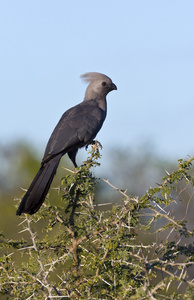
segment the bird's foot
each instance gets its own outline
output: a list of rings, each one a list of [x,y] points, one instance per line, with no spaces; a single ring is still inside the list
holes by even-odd
[[[88,146],[91,145],[91,146],[96,148],[100,147],[98,148],[103,149],[102,145],[99,141],[95,140],[94,139],[91,143],[85,146],[85,149],[88,150]]]

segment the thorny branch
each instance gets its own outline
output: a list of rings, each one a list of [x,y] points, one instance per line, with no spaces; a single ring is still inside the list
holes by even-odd
[[[24,247],[23,243],[17,253],[28,254],[36,266],[28,268],[26,262],[21,269],[17,269],[11,261],[13,255],[6,256],[0,269],[4,277],[4,282],[0,283],[1,289],[9,295],[19,299],[25,294],[26,299],[36,299],[36,295],[52,300],[53,298],[60,299],[66,298],[77,299],[129,299],[134,296],[143,299],[158,299],[159,292],[164,297],[163,290],[167,293],[172,281],[178,282],[177,294],[181,283],[186,284],[188,288],[193,288],[194,282],[189,276],[188,271],[194,264],[192,256],[194,248],[187,244],[181,253],[181,241],[183,235],[186,240],[185,232],[192,236],[192,231],[175,219],[173,215],[168,212],[168,206],[171,202],[162,203],[157,201],[147,194],[145,203],[137,197],[132,198],[124,191],[114,186],[107,180],[102,180],[117,191],[122,199],[119,205],[111,211],[105,212],[95,211],[93,201],[93,187],[94,181],[88,181],[88,185],[83,184],[86,178],[93,179],[88,173],[84,174],[84,179],[79,176],[83,170],[92,166],[93,156],[98,149],[94,147],[87,163],[76,172],[72,172],[69,179],[70,187],[74,184],[75,192],[71,190],[71,195],[67,193],[65,205],[69,204],[70,210],[64,215],[64,207],[52,209],[47,203],[44,207],[45,211],[50,212],[49,221],[52,226],[46,226],[48,235],[52,233],[50,239],[45,236],[42,241],[33,230],[33,217],[25,217],[25,229],[20,232],[29,231],[31,242]],[[148,238],[156,233],[150,232],[150,227],[159,220],[165,220],[171,231],[161,223],[159,229],[166,230],[164,243]],[[160,192],[174,179],[169,176],[158,188]],[[149,215],[151,219],[146,225],[141,223],[141,219]],[[172,236],[176,231],[178,242],[173,241]],[[150,213],[145,212],[143,208],[148,208]],[[47,219],[43,217],[44,225]],[[63,192],[68,191],[64,186]],[[137,234],[132,231],[135,227]],[[155,280],[153,285],[154,276]]]

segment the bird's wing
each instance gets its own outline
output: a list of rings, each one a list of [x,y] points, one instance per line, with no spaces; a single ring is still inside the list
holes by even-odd
[[[45,162],[49,160],[53,157],[60,153],[64,154],[70,151],[80,148],[89,143],[93,140],[100,129],[104,121],[106,114],[103,110],[98,107],[95,101],[91,100],[88,102],[83,102],[71,108],[64,113],[59,121],[52,134],[48,142],[44,155],[43,162]]]

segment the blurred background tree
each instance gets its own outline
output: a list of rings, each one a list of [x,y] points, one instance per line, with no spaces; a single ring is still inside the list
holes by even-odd
[[[20,141],[6,145],[1,145],[0,150],[0,161],[1,165],[0,182],[0,230],[7,235],[11,237],[17,234],[18,230],[17,226],[18,220],[15,216],[15,204],[18,204],[14,200],[20,199],[24,193],[26,188],[27,189],[35,175],[40,166],[41,159],[41,155],[39,150],[34,148],[31,144],[27,144],[21,141]],[[60,182],[60,179],[64,173],[63,169],[59,167],[57,175],[53,183]],[[66,166],[69,166],[68,161]]]

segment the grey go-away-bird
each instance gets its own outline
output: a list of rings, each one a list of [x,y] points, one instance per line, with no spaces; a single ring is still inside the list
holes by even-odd
[[[76,168],[77,166],[75,159],[78,149],[91,143],[101,128],[106,117],[107,107],[106,97],[109,92],[118,88],[116,86],[109,77],[101,73],[91,72],[92,73],[87,73],[81,76],[88,84],[83,102],[71,108],[64,113],[55,128],[49,140],[42,160],[40,169],[39,170],[22,200],[16,213],[18,216],[22,213],[34,214],[38,211],[44,201],[52,182],[62,156],[67,153]]]

